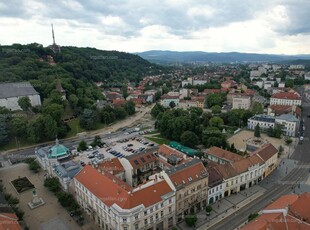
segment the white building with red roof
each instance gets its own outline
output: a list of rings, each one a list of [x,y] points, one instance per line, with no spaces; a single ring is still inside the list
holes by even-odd
[[[273,104],[280,105],[293,105],[300,106],[301,104],[301,96],[296,92],[278,92],[280,93],[273,94],[270,99],[270,105],[275,105]]]
[[[111,174],[104,171],[100,172],[87,164],[83,169],[74,179],[76,199],[81,206],[101,228],[106,230],[115,229],[127,230],[150,229],[172,229],[175,223],[175,193],[174,188],[161,177],[157,177],[135,188],[130,186],[123,181]]]

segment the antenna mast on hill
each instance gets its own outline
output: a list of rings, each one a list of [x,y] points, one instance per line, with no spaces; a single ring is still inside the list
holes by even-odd
[[[54,33],[53,24],[51,24],[52,30],[53,44],[53,45],[57,43],[55,43],[55,38]]]

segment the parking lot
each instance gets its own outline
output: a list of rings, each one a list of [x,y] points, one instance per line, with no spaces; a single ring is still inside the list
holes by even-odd
[[[152,148],[158,145],[140,136],[136,136],[134,137],[120,139],[115,142],[106,143],[105,147],[99,148],[90,148],[86,151],[79,153],[79,155],[75,157],[75,161],[80,161],[83,166],[87,164],[98,164],[106,159],[117,158],[115,157],[121,158],[137,153],[144,151],[145,149]]]

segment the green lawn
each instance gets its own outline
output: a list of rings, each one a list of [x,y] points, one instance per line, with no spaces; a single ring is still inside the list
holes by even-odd
[[[15,138],[13,138],[8,142],[9,143],[5,145],[0,147],[0,151],[6,151],[12,149],[18,148],[16,142]],[[22,140],[18,139],[20,149],[22,147],[30,146],[28,145],[34,144],[32,143],[31,143],[25,140]]]
[[[164,144],[168,145],[170,142],[170,141],[164,138],[152,137],[144,137],[147,139],[160,145],[163,144]]]
[[[76,134],[82,132],[86,131],[84,129],[80,127],[79,120],[77,117],[76,119],[74,119],[69,122],[68,123],[68,124],[71,129],[67,134],[66,137],[69,138],[67,137],[72,137],[76,135],[78,135]]]

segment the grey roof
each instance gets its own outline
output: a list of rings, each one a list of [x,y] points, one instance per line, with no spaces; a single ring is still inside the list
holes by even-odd
[[[299,121],[294,115],[290,114],[283,114],[279,116],[278,115],[277,119],[286,120],[287,121],[294,122],[298,122]]]
[[[70,177],[72,179],[82,168],[83,167],[79,164],[72,161],[68,161],[60,165],[56,165],[54,168],[57,175],[63,178],[68,177]]]
[[[195,158],[190,161],[185,163],[172,168],[167,169],[166,172],[169,175],[171,175],[186,168],[190,167],[197,164],[201,162],[201,160],[197,158]]]
[[[5,98],[18,97],[22,96],[35,95],[39,95],[39,94],[33,87],[29,82],[17,82],[13,83],[1,83],[0,86],[0,99]]]
[[[256,115],[252,117],[249,119],[252,120],[267,122],[275,122],[275,118],[271,116],[265,115]]]

